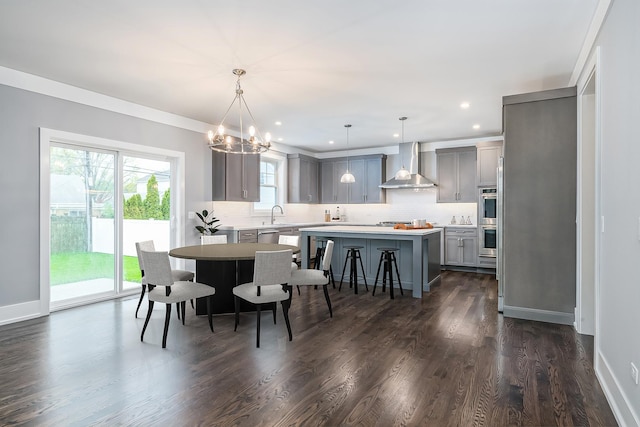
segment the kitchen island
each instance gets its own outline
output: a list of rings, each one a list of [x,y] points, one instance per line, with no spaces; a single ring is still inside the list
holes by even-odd
[[[335,240],[332,264],[335,277],[338,281],[343,269],[346,253],[342,246],[349,245],[359,245],[364,247],[360,254],[365,265],[365,275],[368,282],[372,285],[376,275],[380,253],[376,248],[393,246],[399,249],[397,255],[403,288],[411,287],[413,298],[422,298],[422,292],[430,290],[430,285],[440,277],[440,244],[442,228],[426,229],[412,229],[406,230],[389,227],[367,226],[352,226],[339,225],[319,227],[301,228],[301,244],[303,268],[308,268],[309,256],[315,255],[315,248],[311,248],[311,237]]]

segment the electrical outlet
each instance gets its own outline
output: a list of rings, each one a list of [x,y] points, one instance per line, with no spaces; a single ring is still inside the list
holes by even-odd
[[[191,211],[189,211],[188,214],[188,219],[195,219],[196,215],[195,216],[195,212]]]
[[[631,366],[631,373],[632,379],[633,379],[635,384],[638,385],[639,383],[639,374],[638,369],[632,361]]]

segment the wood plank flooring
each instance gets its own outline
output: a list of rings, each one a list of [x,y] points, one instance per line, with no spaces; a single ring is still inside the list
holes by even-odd
[[[0,425],[76,426],[99,425],[229,426],[350,425],[373,426],[498,426],[517,425],[540,426],[612,426],[617,424],[593,372],[593,338],[577,335],[571,327],[504,318],[497,311],[497,284],[492,275],[444,271],[441,282],[421,300],[411,298],[409,291],[392,301],[385,292],[353,294],[345,285],[341,292],[330,290],[335,316],[330,320],[322,290],[302,289],[302,296],[294,295],[290,314],[294,341],[288,342],[280,306],[277,325],[273,325],[270,312],[263,312],[261,349],[255,348],[255,314],[243,313],[237,333],[233,331],[233,316],[215,316],[213,335],[205,318],[188,309],[185,327],[173,315],[166,350],[161,349],[164,307],[155,309],[143,343],[138,340],[144,319],[134,319],[136,298],[105,302],[58,312],[48,317],[0,327]]]

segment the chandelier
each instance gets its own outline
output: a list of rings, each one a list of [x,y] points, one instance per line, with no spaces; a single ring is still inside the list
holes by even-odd
[[[246,71],[242,69],[233,69],[233,74],[237,76],[236,89],[236,95],[224,115],[215,133],[211,129],[208,133],[208,145],[212,150],[225,153],[244,154],[255,154],[265,152],[269,150],[270,146],[271,134],[265,133],[264,139],[256,127],[254,118],[243,96],[243,91],[240,85],[240,77],[246,74]],[[224,123],[229,113],[237,100],[239,115],[239,137],[234,137],[225,132]],[[245,109],[251,121],[248,131],[248,138],[245,138],[243,116]]]
[[[349,128],[353,125],[349,124],[345,124],[344,126],[346,129],[347,152],[347,167],[346,171],[341,177],[340,182],[343,183],[355,183],[355,178],[353,174],[349,172]]]

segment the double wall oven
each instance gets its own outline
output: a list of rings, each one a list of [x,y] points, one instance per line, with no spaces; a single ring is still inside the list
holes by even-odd
[[[497,254],[497,187],[488,187],[479,189],[479,202],[478,207],[479,213],[478,217],[479,245],[479,250],[478,254],[480,257],[495,258]]]

